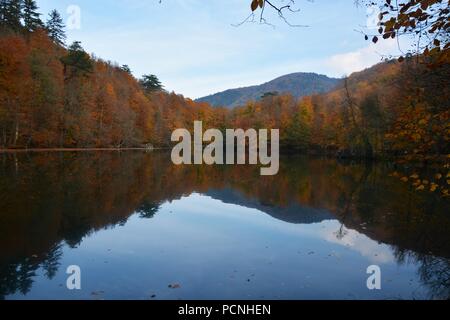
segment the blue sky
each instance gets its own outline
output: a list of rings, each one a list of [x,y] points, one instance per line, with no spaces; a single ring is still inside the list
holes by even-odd
[[[68,42],[79,40],[87,51],[103,59],[129,65],[136,77],[149,73],[157,74],[167,89],[194,98],[231,88],[263,83],[282,75],[294,72],[313,72],[339,77],[368,67],[380,61],[382,54],[397,54],[397,43],[393,41],[382,41],[375,45],[365,41],[358,31],[372,21],[366,8],[357,8],[352,0],[297,0],[296,4],[302,11],[290,15],[290,22],[294,24],[306,24],[307,28],[290,27],[272,14],[267,14],[267,20],[276,27],[251,23],[244,24],[238,27],[234,26],[250,14],[249,0],[161,0],[105,0],[37,0],[38,5],[45,18],[51,9],[56,8],[68,24],[71,15],[66,11],[71,4],[80,7],[81,18],[80,29],[67,30]]]

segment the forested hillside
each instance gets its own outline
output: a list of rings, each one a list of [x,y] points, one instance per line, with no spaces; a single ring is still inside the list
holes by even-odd
[[[146,144],[165,145],[170,141],[170,134],[176,127],[190,127],[194,120],[203,120],[207,123],[214,120],[214,115],[208,105],[196,103],[181,96],[163,91],[154,76],[145,76],[140,82],[132,76],[128,67],[115,64],[87,54],[78,41],[65,48],[64,43],[65,36],[61,18],[56,11],[52,11],[46,24],[41,21],[34,5],[31,9],[33,19],[25,18],[25,8],[14,6],[22,1],[3,1],[0,10],[0,148],[48,148],[61,147],[72,148],[95,147],[139,147]]]
[[[432,57],[418,56],[406,57],[403,62],[387,61],[342,80],[340,86],[328,93],[297,98],[290,95],[268,95],[258,100],[250,100],[236,109],[212,108],[208,103],[199,103],[165,91],[155,76],[149,75],[139,80],[133,77],[128,67],[115,64],[87,54],[78,41],[65,48],[62,22],[57,12],[53,11],[45,25],[37,13],[25,19],[24,12],[13,10],[15,1],[7,1],[8,7],[2,6],[0,38],[0,148],[29,148],[138,147],[146,145],[169,146],[171,132],[177,128],[192,128],[194,119],[204,121],[204,128],[280,128],[282,145],[285,149],[307,152],[325,153],[347,157],[361,157],[368,158],[393,156],[424,161],[446,157],[449,153],[449,111],[450,69],[448,61],[440,59],[440,64],[433,64]]]
[[[338,85],[340,79],[330,78],[324,75],[320,75],[313,73],[303,73],[302,72],[285,75],[263,84],[241,88],[228,90],[195,100],[201,102],[206,102],[216,107],[220,107],[233,108],[237,106],[245,104],[248,100],[259,100],[263,97],[270,95],[286,94],[290,94],[295,97],[299,98],[310,95],[328,92]]]
[[[280,128],[283,145],[298,149],[319,151],[346,156],[360,156],[369,158],[382,155],[399,155],[425,159],[432,156],[449,154],[449,99],[450,89],[449,82],[450,68],[449,64],[430,69],[422,58],[412,57],[401,63],[396,61],[384,62],[364,71],[356,73],[345,79],[340,87],[326,94],[309,96],[298,100],[289,95],[281,96],[270,96],[258,102],[253,101],[231,112],[231,124],[236,127],[267,127]]]

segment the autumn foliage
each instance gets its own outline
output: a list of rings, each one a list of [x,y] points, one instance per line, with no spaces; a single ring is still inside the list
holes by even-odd
[[[0,38],[0,146],[8,148],[59,147],[137,147],[145,145],[169,146],[172,130],[179,128],[191,128],[194,120],[202,120],[205,128],[277,128],[281,130],[281,144],[286,148],[305,151],[336,154],[350,157],[405,156],[426,159],[449,154],[449,63],[434,69],[411,57],[402,63],[393,61],[382,63],[362,72],[353,74],[334,90],[329,93],[296,99],[288,95],[269,95],[232,110],[212,107],[163,90],[147,90],[128,72],[117,65],[88,55],[78,42],[66,49],[54,43],[42,29],[26,34],[5,31]]]
[[[171,132],[178,128],[192,128],[194,120],[203,121],[203,128],[255,128],[280,129],[283,150],[325,154],[349,158],[375,158],[392,157],[425,163],[442,159],[446,167],[449,153],[449,120],[450,70],[449,61],[439,57],[439,64],[433,64],[431,55],[417,55],[404,58],[403,62],[387,61],[342,80],[341,84],[330,92],[298,99],[288,95],[269,94],[234,109],[213,108],[206,103],[198,103],[177,94],[166,92],[156,76],[149,75],[138,81],[126,67],[87,54],[78,41],[66,48],[62,43],[64,38],[57,12],[52,12],[52,22],[45,28],[36,23],[27,26],[15,26],[18,22],[11,18],[0,27],[0,148],[78,148],[95,147],[116,148],[152,146],[165,147],[171,145]],[[48,26],[55,26],[52,33]]]
[[[163,146],[169,144],[171,131],[178,127],[189,127],[194,120],[203,120],[209,124],[216,116],[208,105],[195,103],[178,95],[162,91],[146,93],[134,77],[116,65],[88,55],[82,48],[80,44],[76,43],[66,49],[56,44],[49,38],[43,29],[26,34],[4,31],[0,38],[0,146],[5,148],[62,147],[137,147],[146,144],[151,144]]]

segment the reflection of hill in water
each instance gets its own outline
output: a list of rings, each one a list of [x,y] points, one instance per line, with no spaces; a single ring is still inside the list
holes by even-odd
[[[204,194],[225,203],[237,205],[261,211],[271,216],[276,219],[290,223],[300,224],[319,223],[325,220],[335,219],[335,217],[326,210],[312,208],[295,203],[290,204],[284,207],[273,205],[252,197],[248,198],[237,190],[228,188],[221,190],[209,190]]]
[[[174,166],[166,153],[143,154],[139,152],[123,153],[98,153],[2,154],[0,161],[0,297],[17,291],[27,292],[32,285],[35,271],[42,266],[49,278],[56,273],[61,254],[60,245],[63,241],[76,247],[84,238],[94,231],[125,223],[132,214],[137,213],[143,218],[152,218],[158,211],[160,204],[198,192],[225,202],[260,210],[277,219],[291,223],[313,223],[333,218],[377,241],[392,245],[399,261],[411,257],[422,264],[424,282],[436,291],[448,290],[450,276],[443,280],[448,273],[448,259],[450,255],[450,229],[449,202],[428,194],[414,192],[396,179],[388,177],[389,168],[381,164],[370,166],[340,163],[334,160],[287,158],[282,160],[280,173],[273,177],[260,177],[258,168],[246,166]],[[437,281],[435,275],[442,275]]]

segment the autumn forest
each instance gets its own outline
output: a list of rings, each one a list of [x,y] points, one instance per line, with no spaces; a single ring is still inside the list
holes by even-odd
[[[356,0],[314,1],[284,0],[168,1],[164,0],[102,1],[79,0],[73,5],[66,1],[0,0],[0,300],[173,300],[242,301],[313,300],[448,300],[450,296],[450,9],[449,0]],[[188,162],[190,148],[202,150],[201,130],[216,129],[204,161]],[[268,160],[276,166],[276,175],[263,175]],[[174,315],[178,311],[165,304],[163,312]],[[227,152],[227,165],[220,161],[222,148]],[[233,149],[231,130],[239,143]],[[273,129],[267,142],[263,135]],[[177,151],[183,161],[174,160]]]
[[[0,148],[9,149],[54,148],[119,148],[152,146],[157,147],[169,147],[171,132],[177,128],[192,128],[193,120],[202,120],[205,128],[280,128],[283,149],[292,151],[333,155],[354,158],[367,158],[400,157],[409,161],[448,161],[450,125],[449,118],[450,70],[448,48],[429,51],[395,59],[386,59],[373,67],[345,78],[330,92],[297,99],[289,95],[269,94],[231,110],[214,108],[206,103],[198,103],[172,92],[167,92],[156,76],[150,74],[136,80],[128,66],[106,61],[86,52],[79,41],[66,46],[64,26],[61,16],[56,10],[50,13],[46,22],[42,21],[35,1],[3,0],[0,6]],[[389,20],[384,35],[393,36]]]

